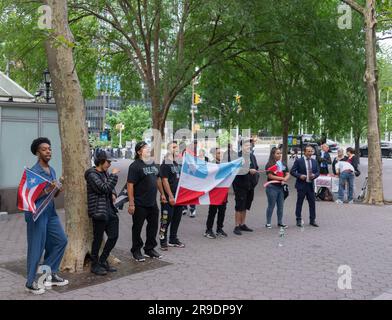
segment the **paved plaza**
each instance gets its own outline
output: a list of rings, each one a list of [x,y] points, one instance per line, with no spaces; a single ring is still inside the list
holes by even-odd
[[[270,231],[265,228],[266,195],[261,183],[266,180],[263,176],[256,190],[255,202],[246,222],[255,231],[238,236],[233,234],[234,221],[234,196],[230,194],[224,230],[229,234],[228,238],[208,239],[203,237],[207,215],[207,207],[198,207],[196,219],[184,215],[179,232],[180,240],[186,244],[186,249],[170,248],[164,255],[163,260],[170,263],[157,269],[137,273],[114,280],[63,293],[52,290],[38,297],[24,293],[25,277],[0,267],[0,299],[145,299],[316,299],[392,299],[392,206],[377,207],[355,204],[338,205],[332,202],[317,202],[317,219],[320,229],[308,226],[308,207],[305,201],[303,215],[306,224],[303,230],[295,226],[295,213],[296,192],[293,186],[294,178],[290,182],[290,196],[285,204],[285,222],[289,227],[282,242],[279,237],[279,230],[276,226],[276,212],[273,219],[274,227]],[[26,252],[26,235],[24,217],[20,214],[5,216],[0,221],[0,264],[24,259]],[[129,252],[131,240],[131,218],[124,209],[120,214],[120,236],[116,249]],[[343,265],[351,267],[352,290],[339,290],[338,281],[339,277],[338,268]],[[356,183],[357,193],[366,174],[366,159],[362,159],[361,168],[362,174]],[[384,160],[384,175],[391,178],[392,160]],[[386,181],[386,198],[392,198],[391,181]],[[265,164],[266,155],[258,155],[261,164]],[[126,168],[126,163],[116,164]]]

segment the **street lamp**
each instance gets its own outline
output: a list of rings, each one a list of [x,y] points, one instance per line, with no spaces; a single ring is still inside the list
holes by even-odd
[[[122,123],[120,123],[116,125],[116,128],[119,132],[120,133],[119,138],[120,139],[119,144],[119,148],[122,149],[122,132],[125,128],[124,124]]]
[[[43,73],[45,86],[46,91],[46,95],[45,98],[47,103],[49,103],[51,98],[50,91],[51,83],[51,79],[50,72],[47,70],[46,69]]]

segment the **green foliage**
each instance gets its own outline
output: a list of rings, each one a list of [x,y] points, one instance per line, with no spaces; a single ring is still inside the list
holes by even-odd
[[[125,141],[130,141],[134,139],[137,141],[141,140],[145,131],[151,127],[151,116],[149,111],[144,106],[138,105],[136,106],[129,106],[119,113],[114,115],[109,115],[106,120],[106,121],[110,126],[111,135],[112,139],[112,146],[118,146],[119,142],[119,132],[116,128],[116,125],[122,123],[125,127],[123,132],[122,130],[122,144],[125,145]]]
[[[89,137],[89,141],[90,145],[93,149],[97,148],[101,148],[106,147],[110,145],[110,142],[108,141],[100,141],[99,137],[95,136],[97,135],[90,134]]]
[[[45,51],[45,41],[48,37],[52,36],[50,31],[38,29],[38,21],[39,17],[38,8],[43,3],[37,2],[20,0],[16,1],[2,0],[0,8],[0,69],[5,71],[7,62],[10,62],[10,77],[31,93],[35,93],[38,88],[43,84],[43,72],[47,67],[47,61]],[[70,13],[70,26],[74,36],[75,42],[70,42],[61,37],[57,38],[58,44],[73,47],[76,67],[81,85],[83,94],[86,99],[96,95],[95,84],[95,76],[99,54],[99,50],[94,44],[92,40],[92,36],[96,31],[98,25],[96,21],[88,17],[80,20],[74,20],[75,16]]]
[[[197,66],[203,68],[200,84],[195,89],[204,98],[195,121],[213,120],[223,128],[251,128],[254,133],[262,129],[273,135],[281,135],[286,121],[291,133],[297,133],[302,125],[309,132],[325,132],[331,137],[342,137],[354,129],[355,135],[365,135],[367,126],[366,97],[363,76],[365,70],[363,28],[363,18],[353,12],[353,29],[341,30],[336,26],[339,15],[336,6],[342,2],[335,0],[242,0],[156,0],[141,2],[134,0],[88,1],[70,0],[70,25],[75,39],[74,43],[59,42],[74,47],[75,61],[84,96],[91,97],[96,96],[96,76],[118,79],[121,84],[121,96],[126,100],[145,100],[157,95],[159,103],[150,115],[174,121],[174,130],[190,126],[190,109],[192,89],[189,84]],[[0,4],[0,69],[5,70],[6,61],[15,61],[10,66],[11,77],[32,93],[42,83],[42,71],[46,69],[44,42],[50,33],[37,28],[39,2],[2,0]],[[391,78],[390,56],[386,53],[379,65],[380,75],[381,105],[385,104],[387,88]],[[378,5],[380,37],[389,36],[391,28],[391,9],[385,0]],[[146,75],[146,69],[136,57],[135,47],[139,48],[144,61],[152,64],[152,74]],[[241,94],[242,111],[238,113],[234,97],[237,91]],[[381,109],[381,124],[386,123],[387,107]],[[158,57],[154,57],[154,44],[157,40]],[[133,47],[126,37],[132,35],[135,41]],[[113,95],[110,85],[101,89]],[[176,106],[165,114],[165,108],[171,104]],[[139,2],[142,21],[137,20]],[[183,26],[184,32],[181,39],[178,32]],[[117,132],[112,133],[113,139],[118,139]],[[155,23],[159,16],[159,29]],[[146,60],[149,52],[152,60]],[[152,76],[154,81],[147,85]],[[144,91],[141,82],[146,83]],[[134,126],[126,126],[126,131]]]

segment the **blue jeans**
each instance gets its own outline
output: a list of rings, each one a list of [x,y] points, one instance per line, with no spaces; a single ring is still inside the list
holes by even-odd
[[[266,192],[268,200],[268,205],[266,214],[267,218],[267,224],[271,224],[271,220],[274,209],[276,203],[277,207],[278,224],[283,224],[282,220],[283,218],[284,195],[284,192],[282,187],[271,184],[266,187]]]
[[[354,173],[344,172],[343,171],[340,175],[339,182],[339,200],[343,201],[344,199],[345,188],[346,180],[348,183],[348,201],[349,201],[353,200],[354,186]]]
[[[45,252],[43,264],[50,266],[52,272],[55,273],[59,271],[59,267],[67,245],[67,237],[64,231],[59,218],[55,210],[53,202],[42,213],[36,222],[33,221],[32,214],[29,212],[25,212],[25,220],[27,224],[27,285],[32,285],[33,281],[35,280],[38,267],[43,253]]]

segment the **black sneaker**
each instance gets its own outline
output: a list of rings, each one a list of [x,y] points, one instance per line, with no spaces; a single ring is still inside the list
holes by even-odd
[[[156,251],[153,249],[152,249],[148,251],[145,251],[145,257],[155,258],[157,259],[161,259],[162,257],[162,255],[161,255]]]
[[[107,275],[107,272],[105,268],[98,263],[94,264],[93,264],[91,268],[91,273],[93,273],[97,275],[102,276]]]
[[[168,246],[171,247],[184,248],[185,246],[185,244],[184,244],[177,239],[173,241],[169,241]]]
[[[240,225],[240,229],[243,231],[249,232],[253,232],[254,231],[247,226],[245,225],[247,224],[242,224],[244,225]]]
[[[278,228],[279,227],[286,229],[288,228],[288,226],[284,224],[278,224]]]
[[[144,256],[142,255],[140,251],[136,251],[134,252],[133,253],[133,258],[138,262],[144,262],[145,260]]]
[[[168,251],[168,244],[166,243],[161,243],[160,246],[160,250],[164,251]]]
[[[108,272],[117,272],[117,269],[111,266],[110,265],[108,262],[108,261],[103,262],[105,263],[100,263],[101,266]]]
[[[204,235],[206,237],[210,239],[216,239],[216,236],[212,230],[207,230]]]
[[[28,286],[26,282],[25,289],[26,291],[31,293],[33,294],[40,295],[45,293],[47,291],[43,288],[38,287],[38,286],[37,282],[34,281],[31,286]]]
[[[224,231],[223,229],[218,229],[216,233],[217,236],[226,237],[228,236]]]
[[[234,234],[238,235],[242,235],[241,228],[238,226],[236,226],[233,231]]]

